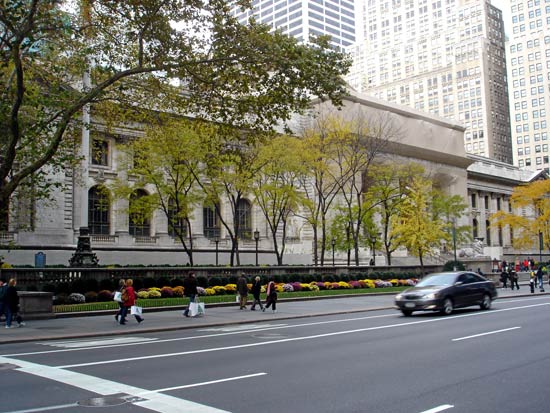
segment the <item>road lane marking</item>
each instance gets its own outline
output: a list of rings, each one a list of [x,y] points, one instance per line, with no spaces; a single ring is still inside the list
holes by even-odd
[[[76,372],[65,370],[58,368],[0,356],[0,363],[10,363],[19,366],[18,371],[41,377],[59,382],[104,396],[121,393],[142,398],[147,400],[133,402],[132,404],[161,413],[230,413],[226,411],[172,396],[154,392],[143,396],[148,390],[137,387]]]
[[[253,330],[269,328],[286,326],[289,324],[270,324],[266,325],[250,324],[245,325],[241,325],[221,327],[203,328],[196,330],[199,332],[240,332],[244,330]]]
[[[71,349],[75,349],[95,347],[100,347],[120,345],[136,344],[149,343],[157,340],[156,338],[136,337],[116,337],[112,338],[89,340],[78,340],[58,341],[39,343],[42,345]]]
[[[518,326],[516,327],[515,327],[504,329],[488,332],[478,334],[469,336],[452,339],[452,341],[458,341],[470,339],[488,335],[496,334],[513,330],[519,329],[522,327]]]
[[[151,359],[182,356],[205,353],[231,350],[263,346],[291,342],[302,341],[322,338],[373,331],[431,323],[450,321],[463,318],[480,316],[495,313],[550,305],[550,303],[538,304],[520,307],[496,310],[487,311],[479,313],[471,313],[449,317],[445,317],[401,323],[373,327],[369,327],[305,336],[281,339],[222,347],[194,350],[180,352],[159,354],[127,358],[90,362],[58,366],[58,368],[75,368],[135,361]]]
[[[9,357],[16,357],[34,355],[52,354],[53,353],[68,352],[88,350],[119,347],[126,346],[131,346],[147,344],[152,344],[172,342],[208,338],[242,334],[253,332],[274,330],[288,328],[293,328],[313,326],[338,323],[349,322],[371,319],[391,317],[395,317],[395,313],[381,315],[360,317],[345,319],[332,320],[308,323],[304,323],[292,325],[283,325],[277,326],[270,325],[266,328],[245,330],[212,334],[201,335],[188,337],[182,337],[167,339],[158,339],[149,342],[145,342],[122,344],[95,346],[87,348],[77,348],[50,350],[8,354],[0,354],[0,356]],[[46,343],[38,342],[38,344],[48,344]]]
[[[154,390],[148,391],[144,393],[140,394],[140,396],[146,395],[152,393],[157,393],[170,391],[183,389],[202,386],[220,383],[231,381],[244,379],[262,376],[268,374],[264,372],[260,372],[262,373],[258,373],[228,378],[209,381],[191,384],[171,387]]]
[[[70,408],[76,408],[81,407],[76,403],[71,403],[73,404],[68,404],[52,406],[43,407],[39,408],[27,409],[23,410],[11,411],[8,413],[35,413],[47,411],[52,410],[56,410]]]
[[[453,405],[450,405],[446,404],[448,405],[443,405],[421,412],[422,413],[437,413],[442,411],[447,410],[454,407]]]

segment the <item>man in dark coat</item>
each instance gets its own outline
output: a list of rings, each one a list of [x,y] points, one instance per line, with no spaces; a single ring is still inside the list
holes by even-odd
[[[241,310],[246,309],[248,291],[247,280],[243,273],[241,273],[239,278],[237,282],[237,290],[240,297],[240,308]]]
[[[184,313],[185,317],[189,317],[189,311],[191,303],[195,302],[195,298],[197,294],[197,282],[195,277],[195,273],[191,272],[186,279],[185,277],[183,284],[185,296],[189,298],[190,303]]]

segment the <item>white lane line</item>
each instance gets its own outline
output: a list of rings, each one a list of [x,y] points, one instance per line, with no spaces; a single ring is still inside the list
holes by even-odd
[[[183,399],[155,392],[142,396],[148,391],[145,389],[123,384],[115,381],[107,380],[76,372],[64,370],[58,368],[5,357],[0,357],[0,363],[7,363],[14,364],[20,367],[18,371],[49,379],[101,395],[105,396],[120,393],[143,398],[147,400],[131,403],[160,413],[229,413],[226,411],[222,410]]]
[[[140,394],[140,396],[146,395],[152,393],[158,393],[189,388],[202,386],[220,383],[231,381],[238,380],[266,375],[268,374],[264,372],[260,372],[262,373],[258,373],[228,378],[209,381],[191,384],[171,387],[154,390],[148,391],[144,393]]]
[[[448,405],[443,405],[421,412],[422,413],[436,413],[455,407],[452,405],[450,405],[446,404]]]
[[[460,341],[484,336],[489,335],[496,334],[513,330],[519,329],[522,327],[519,326],[515,327],[504,329],[493,331],[478,334],[474,335],[468,336],[452,339],[452,341]]]
[[[222,347],[194,350],[172,353],[157,354],[146,356],[91,362],[58,366],[60,368],[75,368],[135,361],[160,358],[172,357],[231,350],[291,342],[315,339],[351,334],[401,327],[406,327],[415,325],[442,322],[469,317],[475,317],[502,312],[535,307],[546,306],[550,305],[550,303],[544,303],[527,306],[497,310],[493,310],[479,313],[472,313],[447,317],[443,317],[425,320],[393,324],[348,330],[298,337],[259,342]]]
[[[50,406],[39,408],[27,409],[23,410],[11,411],[8,413],[29,413],[42,412],[51,410],[55,410],[69,408],[79,407],[77,403],[74,403],[70,404],[60,405],[54,406]]]
[[[245,330],[252,330],[263,329],[267,328],[287,326],[287,324],[265,324],[261,325],[255,324],[248,324],[244,325],[228,326],[223,327],[201,328],[196,331],[203,332],[239,332]]]
[[[126,346],[131,346],[149,344],[153,344],[209,338],[242,334],[253,332],[292,328],[304,327],[321,325],[348,322],[352,322],[371,319],[390,317],[395,317],[396,313],[380,315],[360,317],[334,320],[288,325],[283,324],[279,325],[273,325],[269,324],[268,327],[237,331],[228,332],[213,334],[209,334],[187,337],[181,337],[169,339],[158,339],[147,342],[132,343],[109,345],[94,346],[86,348],[77,348],[50,350],[8,354],[0,354],[0,356],[9,357],[16,357],[34,355],[50,354],[54,353],[80,351],[107,348],[112,348]],[[41,344],[45,343],[37,343]]]
[[[71,349],[89,347],[98,347],[133,344],[149,343],[157,340],[156,338],[136,337],[116,337],[112,338],[89,340],[75,340],[59,341],[39,343],[42,345],[46,345],[54,347],[59,347]]]

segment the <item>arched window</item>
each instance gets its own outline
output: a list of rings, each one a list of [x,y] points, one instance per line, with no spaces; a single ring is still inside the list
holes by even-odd
[[[240,199],[237,205],[236,210],[236,217],[238,225],[238,229],[237,234],[238,238],[248,240],[252,239],[252,233],[251,210],[251,206],[249,201],[245,199]]]
[[[176,205],[176,201],[170,197],[168,205],[168,212],[167,216],[168,218],[168,234],[173,237],[176,237],[176,234],[179,234],[186,238],[187,234],[187,223],[185,219],[178,215],[178,209]]]
[[[88,224],[91,235],[110,235],[110,203],[107,190],[101,186],[93,186],[88,193]]]
[[[203,206],[203,228],[204,236],[209,239],[215,239],[216,237],[220,237],[220,223],[217,215],[214,206]]]
[[[490,221],[487,220],[485,223],[486,225],[486,241],[488,246],[491,246],[491,232]]]
[[[151,227],[150,222],[150,217],[145,208],[142,198],[148,195],[146,191],[138,188],[130,197],[129,230],[130,235],[135,236],[150,236]]]
[[[473,238],[478,238],[479,234],[479,230],[478,223],[477,219],[473,219]]]

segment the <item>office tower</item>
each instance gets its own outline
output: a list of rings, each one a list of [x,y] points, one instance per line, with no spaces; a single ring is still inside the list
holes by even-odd
[[[521,168],[550,171],[548,144],[550,121],[550,0],[511,0],[511,30],[507,44],[507,54],[510,89],[510,104],[512,131],[512,140],[515,164]]]
[[[501,11],[483,0],[364,0],[362,14],[363,40],[349,50],[354,57],[354,65],[347,80],[355,89],[389,101],[406,105],[461,122],[467,128],[464,136],[466,152],[509,163],[513,162],[510,130],[504,37],[504,30]]]
[[[311,35],[332,35],[332,44],[339,48],[346,48],[354,43],[356,38],[355,27],[355,11],[354,0],[253,0],[253,10],[242,11],[239,7],[234,7],[232,11],[241,23],[246,23],[251,16],[260,22],[278,29],[302,41],[307,41]]]

